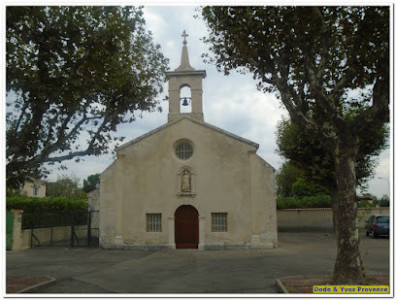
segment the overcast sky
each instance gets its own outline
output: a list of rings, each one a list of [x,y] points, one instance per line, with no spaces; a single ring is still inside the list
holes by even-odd
[[[257,90],[255,82],[250,74],[242,75],[235,72],[228,76],[218,72],[215,67],[204,63],[201,58],[201,54],[208,52],[208,47],[200,40],[207,32],[206,26],[201,18],[193,18],[197,13],[194,6],[145,6],[144,11],[147,27],[152,33],[154,42],[160,44],[163,54],[170,59],[170,69],[173,70],[179,66],[180,62],[182,46],[182,32],[186,29],[190,62],[191,66],[198,70],[206,69],[207,75],[203,82],[203,108],[205,121],[216,126],[259,144],[258,154],[265,160],[278,170],[284,161],[276,152],[275,133],[277,124],[282,117],[287,117],[287,112],[273,95],[263,93]],[[97,157],[86,157],[78,163],[70,161],[64,163],[69,169],[63,172],[54,167],[47,181],[55,181],[59,175],[71,175],[80,178],[80,183],[89,175],[103,172],[113,161],[112,155]],[[127,142],[162,125],[167,122],[168,106],[168,101],[161,101],[163,112],[143,113],[142,118],[130,124],[118,126],[117,135],[125,136]],[[369,192],[379,197],[385,194],[389,195],[389,188],[390,162],[388,149],[379,156],[379,163],[376,169],[375,179],[370,182]],[[167,83],[164,87],[167,95]]]

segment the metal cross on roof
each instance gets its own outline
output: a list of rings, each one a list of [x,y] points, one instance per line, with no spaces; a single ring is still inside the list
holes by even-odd
[[[183,38],[184,36],[184,39],[183,44],[186,45],[187,43],[186,37],[188,37],[188,33],[187,35],[185,30],[184,29],[182,36]]]

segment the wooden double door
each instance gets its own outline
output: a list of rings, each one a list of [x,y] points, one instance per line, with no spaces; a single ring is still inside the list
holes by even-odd
[[[197,210],[193,206],[189,205],[182,205],[176,210],[175,215],[175,241],[177,249],[194,249],[198,248],[199,238],[199,215]]]

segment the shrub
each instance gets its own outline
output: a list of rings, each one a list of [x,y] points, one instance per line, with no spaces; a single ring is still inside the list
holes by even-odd
[[[301,198],[295,197],[281,197],[277,199],[277,208],[280,209],[292,209],[303,208],[302,201],[301,203]]]
[[[65,197],[51,197],[45,198],[27,197],[20,196],[16,197],[6,197],[6,205],[7,209],[22,209],[25,213],[59,211],[88,211],[88,203],[82,200],[78,200],[68,199]]]
[[[357,202],[358,207],[361,208],[369,208],[376,207],[376,203],[379,201],[376,200],[371,203],[367,200],[361,200]]]
[[[328,195],[322,194],[324,195],[318,194],[320,195],[310,196],[302,198],[302,200],[304,208],[331,208],[332,206],[331,197]]]
[[[389,199],[380,199],[382,200],[378,200],[378,205],[381,207],[389,207]]]
[[[23,228],[29,228],[61,226],[67,226],[72,224],[77,225],[82,225],[87,223],[87,219],[88,205],[85,201],[68,199],[64,197],[37,198],[33,197],[24,197],[21,196],[17,197],[6,197],[6,204],[7,210],[14,209],[20,209],[24,211],[22,225]]]
[[[313,183],[308,182],[301,178],[298,178],[296,182],[293,183],[292,187],[291,192],[293,196],[303,196],[301,197],[307,196],[324,195],[328,194],[328,192],[326,188],[320,185]]]
[[[280,209],[293,209],[314,208],[330,208],[332,207],[331,202],[331,197],[328,195],[314,195],[316,196],[298,197],[281,197],[277,198],[277,208]]]

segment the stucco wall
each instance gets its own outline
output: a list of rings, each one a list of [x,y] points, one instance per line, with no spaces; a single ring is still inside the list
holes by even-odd
[[[273,246],[277,243],[276,226],[274,170],[255,154],[256,146],[230,137],[201,125],[188,119],[182,119],[170,126],[118,151],[117,160],[101,175],[100,208],[100,222],[101,234],[100,241],[102,246],[127,245],[163,245],[171,248],[174,222],[174,213],[179,206],[186,204],[194,206],[199,211],[200,235],[200,246],[244,245]],[[176,157],[174,150],[175,142],[185,137],[193,143],[194,153],[191,158],[183,161]],[[180,172],[186,165],[192,169],[192,196],[180,196]],[[228,213],[228,232],[211,232],[211,213],[223,213]],[[162,213],[162,232],[146,232],[146,213]]]
[[[316,231],[323,232],[333,232],[332,209],[294,209],[292,210],[277,210],[278,222],[278,232],[312,232]],[[364,230],[365,222],[371,214],[382,214],[389,215],[389,208],[378,208],[364,209],[358,209],[358,225],[360,230]]]

